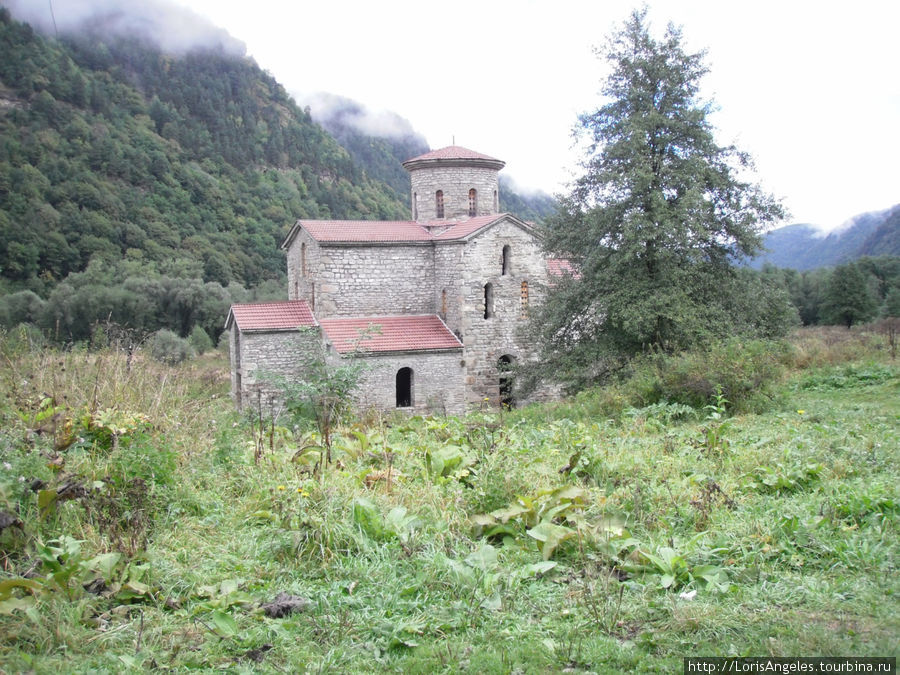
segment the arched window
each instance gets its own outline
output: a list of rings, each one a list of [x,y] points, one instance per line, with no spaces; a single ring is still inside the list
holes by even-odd
[[[510,407],[515,406],[515,401],[513,395],[513,369],[515,361],[515,357],[510,355],[502,355],[498,361],[499,383],[499,387],[500,401],[502,405]]]
[[[491,283],[487,283],[484,287],[484,318],[488,319],[492,317],[494,313],[494,307],[493,286]]]
[[[442,190],[438,190],[435,195],[436,213],[436,218],[444,218],[444,198]]]
[[[396,375],[396,407],[412,407],[413,403],[413,373],[412,369],[408,367],[399,369]]]
[[[521,281],[521,317],[525,319],[528,315],[529,296],[528,281]]]
[[[306,277],[307,275],[306,245],[305,243],[301,243],[300,258],[301,256],[301,276]]]
[[[469,197],[468,208],[468,213],[469,217],[473,217],[477,215],[477,190],[473,188],[469,190],[468,197]]]
[[[502,250],[501,263],[501,274],[506,275],[510,273],[511,249],[509,245],[505,245]]]

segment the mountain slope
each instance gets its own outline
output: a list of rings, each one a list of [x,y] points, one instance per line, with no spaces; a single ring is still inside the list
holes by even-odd
[[[283,256],[277,247],[288,226],[297,218],[405,218],[408,208],[386,185],[365,175],[346,151],[294,103],[281,86],[252,61],[221,49],[193,50],[180,55],[166,54],[144,40],[80,32],[56,41],[44,38],[27,25],[12,20],[7,10],[0,8],[0,217],[0,289],[29,288],[43,294],[68,275],[85,269],[92,258],[114,266],[124,259],[139,263],[144,271],[252,286],[284,275]]]
[[[761,268],[766,262],[779,267],[803,270],[835,265],[854,260],[863,256],[900,256],[900,205],[884,211],[867,213],[856,216],[840,229],[825,235],[811,225],[799,224],[791,225],[774,230],[766,235],[763,243],[768,252],[752,261],[752,267]]]

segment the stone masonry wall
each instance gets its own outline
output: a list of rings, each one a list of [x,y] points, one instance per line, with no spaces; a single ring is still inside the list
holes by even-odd
[[[460,336],[462,327],[462,307],[463,289],[462,285],[464,244],[447,242],[435,247],[434,313],[438,314],[453,332]]]
[[[301,378],[313,362],[322,357],[323,351],[320,329],[293,331],[238,333],[236,327],[231,328],[233,395],[239,408],[250,405],[254,410],[261,398],[264,415],[268,410],[271,401],[277,401],[280,397],[280,391],[268,376],[281,376]],[[234,361],[239,349],[239,361]],[[239,382],[241,391],[236,391]]]
[[[321,246],[314,277],[316,281],[316,317],[323,318],[330,317],[436,313],[434,302],[434,247],[429,243],[425,245],[365,246]]]
[[[477,404],[487,397],[493,403],[498,403],[500,394],[498,362],[501,356],[511,356],[519,363],[535,358],[531,346],[523,342],[519,330],[527,321],[527,310],[543,301],[548,280],[547,267],[538,239],[509,220],[505,220],[482,233],[469,242],[464,251],[462,265],[462,317],[461,330],[466,352],[466,385],[469,402]],[[485,286],[489,282],[493,288],[493,316],[484,319],[485,303]],[[510,246],[509,271],[502,275],[502,252],[505,245]],[[522,281],[528,283],[528,304],[522,307]]]
[[[398,410],[418,414],[461,414],[466,408],[466,396],[463,380],[464,371],[462,349],[447,352],[429,353],[402,353],[367,356],[359,360],[364,364],[356,399],[356,407],[361,410],[372,409],[388,412]],[[405,366],[413,370],[412,407],[396,408],[396,377],[399,370]],[[341,358],[332,352],[328,358],[331,365],[340,365]]]
[[[499,212],[495,196],[499,199],[498,170],[488,168],[442,166],[415,170],[410,172],[411,184],[411,200],[414,220],[420,221],[437,220],[435,195],[437,190],[443,190],[444,212],[444,219],[468,218],[468,200],[469,190],[473,188],[477,191],[477,215],[489,215]]]
[[[317,271],[320,267],[320,260],[321,250],[319,244],[303,230],[300,230],[287,250],[288,295],[290,300],[305,300],[315,313],[315,288],[317,280]]]

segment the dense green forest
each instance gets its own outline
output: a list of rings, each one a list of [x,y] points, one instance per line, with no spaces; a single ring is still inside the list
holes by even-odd
[[[295,104],[281,86],[249,60],[214,51],[195,51],[180,57],[169,56],[138,40],[103,39],[88,34],[54,41],[11,19],[6,9],[0,11],[0,206],[0,292],[28,292],[66,310],[42,318],[63,338],[84,338],[83,323],[124,312],[119,305],[147,301],[136,290],[151,284],[173,287],[184,297],[200,282],[208,296],[235,296],[239,287],[257,287],[269,280],[281,288],[285,265],[278,244],[295,218],[404,218],[408,207],[385,184],[371,179],[329,135]],[[87,286],[93,286],[85,297],[116,295],[110,302],[87,300],[77,312],[68,300]],[[30,304],[31,315],[39,311],[35,298],[28,294],[12,304]],[[230,299],[216,311],[219,323]],[[151,311],[166,310],[164,302]]]
[[[832,268],[820,268],[802,271],[780,268],[770,265],[764,266],[761,272],[763,279],[785,290],[796,308],[803,325],[845,325],[849,327],[881,317],[900,317],[900,256],[881,256],[877,257],[866,257]]]

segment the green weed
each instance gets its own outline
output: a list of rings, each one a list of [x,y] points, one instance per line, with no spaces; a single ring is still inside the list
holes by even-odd
[[[898,629],[896,472],[900,407],[894,367],[863,344],[863,359],[768,381],[767,407],[752,415],[735,407],[726,381],[692,405],[678,399],[641,400],[650,380],[618,383],[555,405],[447,418],[376,416],[336,421],[331,431],[332,464],[316,475],[325,447],[318,427],[268,424],[261,431],[232,411],[220,355],[170,368],[136,354],[129,372],[125,353],[7,349],[10,361],[0,378],[0,662],[9,671],[109,672],[118,669],[350,672],[537,672],[580,671],[660,672],[680,669],[684,654],[894,654]],[[261,609],[281,594],[308,599],[299,610],[275,617]],[[771,357],[782,376],[797,367],[801,346]],[[83,430],[63,449],[67,418]],[[672,372],[695,373],[703,358],[696,356]],[[734,378],[751,382],[753,368],[741,365]],[[833,374],[853,380],[852,386],[834,386]]]

